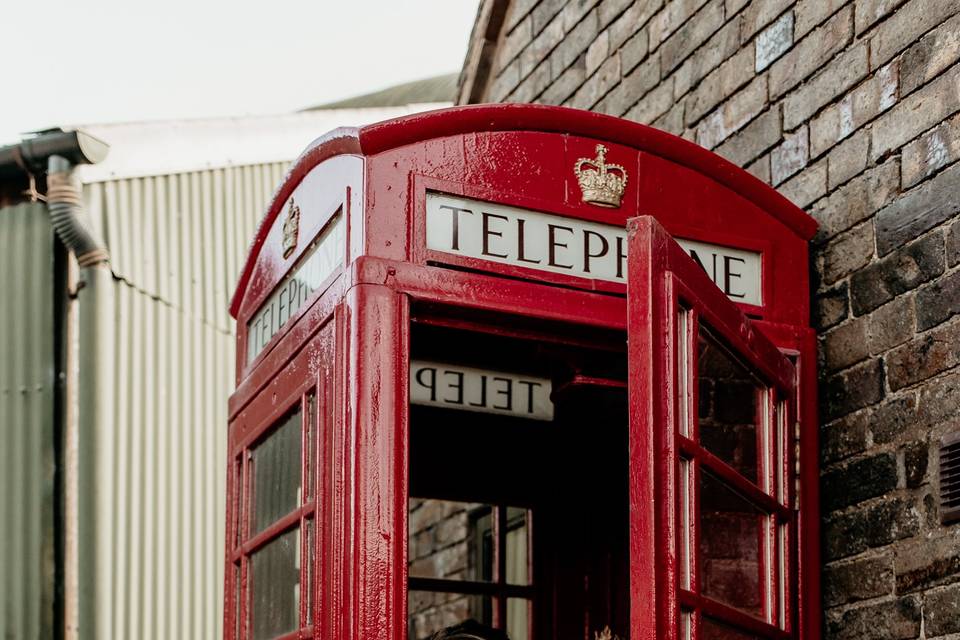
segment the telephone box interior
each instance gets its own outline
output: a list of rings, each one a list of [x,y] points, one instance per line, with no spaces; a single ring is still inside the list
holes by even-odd
[[[754,177],[696,145],[641,125],[587,112],[525,105],[497,105],[444,110],[331,133],[311,144],[281,183],[252,246],[230,309],[237,322],[237,389],[230,401],[224,629],[227,638],[389,638],[420,640],[470,619],[505,631],[512,640],[818,638],[819,634],[817,463],[814,335],[808,325],[807,243],[816,227],[809,217]]]

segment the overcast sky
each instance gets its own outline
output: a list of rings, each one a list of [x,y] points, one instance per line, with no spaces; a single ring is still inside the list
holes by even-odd
[[[69,124],[287,112],[417,79],[460,70],[479,0],[84,0],[11,0],[0,7],[0,58],[5,73],[0,91],[0,144],[15,141],[21,132]]]

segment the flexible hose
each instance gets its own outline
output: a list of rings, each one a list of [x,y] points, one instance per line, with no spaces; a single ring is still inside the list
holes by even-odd
[[[80,267],[87,267],[109,261],[109,255],[106,249],[82,220],[82,202],[79,185],[73,175],[70,162],[59,156],[50,156],[48,165],[47,188],[47,204],[52,224],[61,240],[75,255]]]

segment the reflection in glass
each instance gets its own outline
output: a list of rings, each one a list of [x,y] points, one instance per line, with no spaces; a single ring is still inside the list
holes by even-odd
[[[257,551],[251,557],[252,584],[251,589],[250,625],[253,640],[266,640],[297,629],[299,620],[299,588],[300,568],[299,529],[294,529],[273,540]]]
[[[760,385],[744,366],[734,359],[701,328],[698,338],[698,373],[699,393],[698,410],[700,443],[705,448],[741,473],[752,482],[758,482],[757,453],[757,421]]]
[[[482,596],[471,596],[453,593],[438,593],[425,591],[409,590],[408,595],[408,640],[425,640],[438,631],[471,618],[478,618],[471,610],[475,607],[490,610],[490,598]],[[472,604],[471,600],[483,601],[476,605]]]
[[[527,515],[526,510],[512,507],[507,507],[506,559],[506,583],[516,585],[529,585],[528,568],[528,538]]]
[[[703,640],[759,640],[757,636],[743,632],[724,624],[706,617],[701,620],[700,629],[700,638]]]
[[[258,533],[281,517],[291,512],[299,506],[301,482],[301,413],[299,409],[287,418],[261,442],[252,451],[253,473],[253,533]]]
[[[528,640],[529,601],[522,598],[507,598],[507,632],[510,640]]]
[[[700,515],[701,534],[699,544],[701,559],[700,589],[704,595],[758,617],[763,613],[762,586],[760,571],[760,536],[766,516],[739,494],[704,470],[701,474]]]
[[[409,502],[408,536],[408,573],[410,577],[489,581],[492,575],[492,558],[487,554],[471,554],[471,547],[478,542],[471,534],[472,524],[480,515],[490,513],[489,505],[432,499],[411,498]]]

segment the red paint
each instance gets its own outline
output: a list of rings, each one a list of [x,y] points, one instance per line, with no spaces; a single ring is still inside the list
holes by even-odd
[[[327,134],[303,154],[280,185],[255,238],[230,308],[237,321],[237,389],[230,401],[226,605],[226,638],[234,638],[233,562],[240,562],[242,587],[250,587],[249,554],[289,527],[315,517],[314,602],[311,625],[301,605],[301,630],[290,637],[404,638],[406,625],[407,381],[411,314],[423,323],[576,344],[576,330],[553,336],[543,326],[590,326],[629,334],[631,418],[631,638],[676,638],[681,607],[723,617],[764,638],[819,638],[819,594],[815,342],[809,327],[808,241],[816,228],[812,219],[750,174],[693,144],[645,126],[597,114],[553,107],[498,105],[450,109]],[[787,632],[678,587],[676,557],[677,454],[717,468],[716,460],[692,440],[661,427],[674,424],[676,406],[662,390],[675,386],[673,321],[667,312],[679,297],[710,323],[770,384],[793,392],[800,428],[801,509],[796,515],[759,496],[756,500],[792,522]],[[604,283],[431,252],[424,247],[424,201],[427,188],[588,221],[626,225],[628,217],[647,216],[631,225],[630,285]],[[290,407],[313,389],[319,399],[317,445],[304,453],[305,479],[315,485],[297,510],[258,535],[237,540],[237,526],[248,517],[250,471],[243,454]],[[315,234],[339,207],[347,225],[344,261],[252,362],[246,362],[246,323],[303,254]],[[671,239],[672,235],[763,252],[763,307],[736,305],[727,300]],[[598,141],[608,146],[607,161],[625,165],[630,178],[621,208],[605,209],[582,203],[572,164],[580,157],[591,157]],[[282,224],[287,200],[306,175],[314,169],[324,173],[321,210],[302,211],[300,243],[288,259],[270,231]],[[740,477],[717,473],[746,492]],[[795,368],[772,345],[798,358]],[[491,325],[488,314],[513,320]]]

